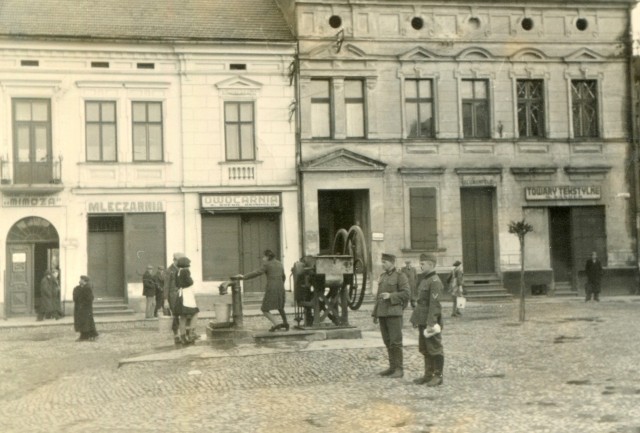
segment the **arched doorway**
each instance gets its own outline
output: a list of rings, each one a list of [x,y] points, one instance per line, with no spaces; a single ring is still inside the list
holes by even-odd
[[[39,306],[40,298],[40,281],[47,269],[59,268],[59,238],[57,230],[50,222],[40,217],[30,216],[20,220],[13,225],[8,234],[6,247],[7,251],[7,283],[5,300],[7,316],[25,315],[34,314]]]

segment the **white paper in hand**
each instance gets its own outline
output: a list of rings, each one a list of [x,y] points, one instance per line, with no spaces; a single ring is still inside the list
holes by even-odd
[[[440,333],[441,332],[441,328],[439,324],[435,324],[434,326],[430,328],[428,327],[423,331],[423,335],[427,338],[431,337]]]

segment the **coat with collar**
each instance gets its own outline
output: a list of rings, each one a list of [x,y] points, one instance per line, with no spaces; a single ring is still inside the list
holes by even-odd
[[[443,290],[443,284],[434,269],[433,271],[424,274],[420,280],[420,284],[418,288],[418,298],[416,307],[413,312],[410,320],[413,325],[431,327],[441,322],[441,318],[442,310],[440,301]]]
[[[411,296],[408,279],[408,277],[394,268],[380,275],[379,279],[377,297],[372,316],[379,317],[402,316],[404,309],[410,300]],[[389,299],[382,299],[380,295],[383,293],[390,293]]]

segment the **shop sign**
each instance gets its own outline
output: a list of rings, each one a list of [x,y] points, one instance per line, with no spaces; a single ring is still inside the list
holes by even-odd
[[[26,195],[22,196],[3,196],[2,207],[51,207],[60,206],[62,202],[61,197],[57,196],[39,196]]]
[[[278,208],[281,206],[280,199],[280,194],[276,193],[267,193],[263,194],[221,194],[201,195],[201,207],[204,209],[235,209],[268,208]]]
[[[164,202],[160,201],[100,201],[96,202],[88,202],[87,207],[88,213],[153,213],[164,212]]]
[[[490,175],[486,176],[477,175],[479,176],[472,176],[466,175],[461,177],[461,186],[493,186],[497,185],[496,178]]]
[[[534,186],[532,187],[525,187],[525,200],[592,200],[601,198],[601,186]]]

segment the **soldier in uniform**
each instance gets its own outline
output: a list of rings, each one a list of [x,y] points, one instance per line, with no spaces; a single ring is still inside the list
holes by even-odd
[[[415,308],[417,297],[417,289],[416,274],[417,276],[416,270],[411,264],[411,260],[406,260],[405,265],[401,270],[407,277],[409,285],[411,296],[411,307]]]
[[[440,300],[443,290],[443,285],[435,271],[437,259],[433,254],[420,254],[420,265],[423,271],[418,289],[419,294],[416,307],[409,321],[419,330],[418,340],[420,353],[424,356],[425,370],[424,376],[413,381],[417,384],[425,384],[430,387],[441,385],[443,381],[444,356],[441,331],[443,326]]]
[[[374,323],[379,323],[382,339],[387,349],[389,360],[389,368],[381,372],[380,375],[395,378],[403,378],[403,346],[402,337],[403,311],[410,299],[409,283],[406,276],[395,269],[395,256],[383,253],[381,259],[383,268],[385,272],[380,275],[376,300],[372,315]]]

